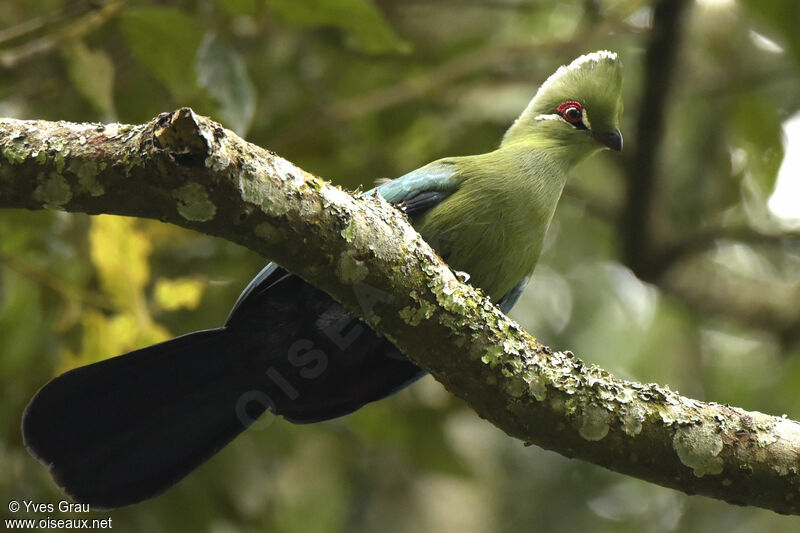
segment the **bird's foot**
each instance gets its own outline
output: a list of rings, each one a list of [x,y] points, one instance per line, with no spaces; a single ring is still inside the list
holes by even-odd
[[[470,276],[467,272],[461,271],[454,271],[455,276],[460,280],[460,281],[465,283],[469,281],[470,277]]]

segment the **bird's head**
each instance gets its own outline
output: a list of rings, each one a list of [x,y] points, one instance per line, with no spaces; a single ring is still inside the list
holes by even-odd
[[[528,106],[504,136],[502,146],[520,141],[531,141],[566,153],[571,161],[576,162],[601,149],[608,148],[618,151],[622,151],[622,136],[619,130],[619,123],[622,111],[621,87],[622,81],[621,63],[616,53],[603,50],[581,56],[568,65],[562,66],[544,82]]]

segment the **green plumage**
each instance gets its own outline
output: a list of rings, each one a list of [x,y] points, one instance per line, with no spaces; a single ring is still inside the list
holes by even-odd
[[[446,175],[452,193],[415,222],[416,229],[454,269],[468,272],[474,285],[481,288],[496,302],[504,297],[522,280],[531,274],[540,254],[544,238],[570,170],[580,161],[605,147],[602,143],[611,138],[619,139],[618,126],[621,113],[621,67],[616,55],[608,52],[597,52],[577,59],[568,67],[562,67],[544,83],[530,104],[508,131],[498,149],[482,155],[447,158],[432,163],[414,172],[431,176]],[[585,129],[576,127],[557,114],[558,106],[567,101],[580,102],[584,112]]]

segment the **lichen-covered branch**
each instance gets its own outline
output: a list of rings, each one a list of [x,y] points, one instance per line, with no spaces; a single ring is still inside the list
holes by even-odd
[[[346,193],[271,153],[248,143],[186,108],[138,126],[0,120],[0,207],[43,208],[155,218],[237,242],[276,261],[326,291],[358,314],[484,417],[515,438],[662,485],[739,504],[757,505],[783,513],[800,514],[800,425],[792,420],[686,398],[664,387],[621,381],[599,368],[586,365],[569,352],[555,352],[538,343],[472,287],[459,281],[400,214],[379,197]]]

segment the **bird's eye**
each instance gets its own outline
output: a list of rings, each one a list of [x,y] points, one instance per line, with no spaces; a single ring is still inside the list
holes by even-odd
[[[579,122],[582,118],[582,114],[577,107],[568,107],[564,113],[564,117],[568,122],[575,123]]]
[[[571,124],[576,125],[581,123],[583,118],[582,107],[579,102],[572,101],[568,101],[563,103],[558,107],[557,111],[565,120]]]

